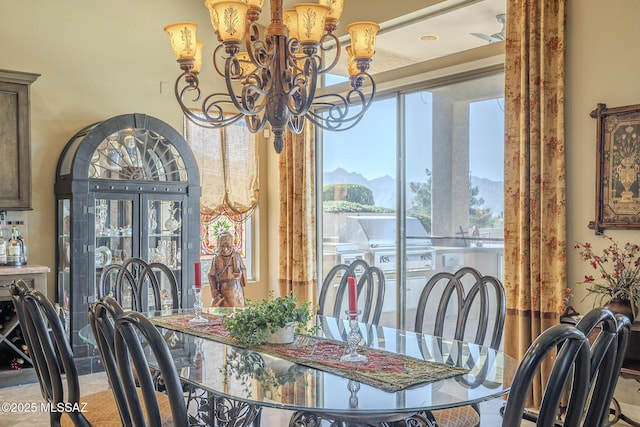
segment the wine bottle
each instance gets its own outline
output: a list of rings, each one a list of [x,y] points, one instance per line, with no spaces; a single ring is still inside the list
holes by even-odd
[[[17,335],[12,338],[11,337],[11,341],[15,346],[15,347],[21,350],[24,354],[28,354],[28,348],[25,341],[24,341],[23,337]]]
[[[7,265],[7,248],[8,242],[6,236],[7,229],[6,226],[6,211],[0,211],[0,265]]]
[[[10,265],[22,265],[26,264],[25,256],[24,243],[17,228],[13,225],[11,232],[11,237],[8,243],[7,252],[7,263]]]

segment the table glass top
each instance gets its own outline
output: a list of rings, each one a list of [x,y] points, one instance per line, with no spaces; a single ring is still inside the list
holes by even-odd
[[[368,414],[382,417],[392,414],[410,414],[425,410],[432,410],[465,405],[495,398],[507,393],[518,362],[498,351],[486,347],[385,327],[360,324],[364,346],[431,362],[444,363],[468,369],[468,373],[441,380],[420,384],[394,392],[390,392],[345,378],[337,374],[297,364],[273,355],[242,348],[181,332],[160,328],[171,350],[182,380],[219,395],[252,404],[294,410],[358,417]],[[318,320],[322,326],[316,335],[344,342],[348,321],[319,315]],[[94,342],[89,326],[80,330],[81,338],[90,343]],[[165,311],[164,315],[177,312]]]

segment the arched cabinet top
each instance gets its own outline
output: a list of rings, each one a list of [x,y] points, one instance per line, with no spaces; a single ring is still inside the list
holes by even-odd
[[[60,158],[57,169],[57,181],[92,180],[107,180],[172,183],[182,185],[199,185],[199,175],[197,165],[192,151],[184,139],[173,127],[154,117],[142,114],[124,114],[87,126],[74,135],[66,145]]]

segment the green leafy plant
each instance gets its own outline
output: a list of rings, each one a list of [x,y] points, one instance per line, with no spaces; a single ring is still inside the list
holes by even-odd
[[[244,345],[249,346],[261,344],[265,342],[269,334],[274,333],[279,329],[293,323],[295,332],[311,334],[316,332],[318,325],[309,325],[313,316],[311,303],[307,301],[299,304],[297,297],[290,293],[281,297],[274,297],[274,293],[270,291],[268,299],[260,301],[247,300],[244,309],[235,312],[225,317],[224,322],[226,328],[234,338]]]
[[[590,243],[576,243],[573,248],[578,249],[582,260],[588,262],[599,274],[600,278],[585,274],[583,283],[590,295],[596,294],[598,304],[605,304],[612,300],[629,301],[635,317],[640,306],[640,246],[628,242],[622,245],[606,235],[602,237],[610,241],[609,246],[604,249],[601,254],[595,254]]]
[[[346,201],[364,205],[374,205],[374,198],[372,190],[362,185],[356,184],[332,184],[323,187],[323,201]]]

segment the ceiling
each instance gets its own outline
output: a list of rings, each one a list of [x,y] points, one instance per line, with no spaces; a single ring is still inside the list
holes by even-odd
[[[502,24],[497,21],[496,16],[505,12],[507,0],[423,0],[412,4],[430,5],[426,8],[409,11],[405,10],[402,16],[394,16],[398,7],[374,5],[378,12],[385,7],[389,9],[389,13],[377,13],[378,16],[385,15],[379,22],[381,26],[376,42],[376,52],[369,72],[375,74],[430,60],[463,51],[487,45],[487,41],[471,34],[478,33],[489,35],[500,32]],[[345,11],[336,34],[345,34],[344,27],[351,21],[368,19],[360,6],[364,3],[355,0],[345,0]],[[267,25],[270,17],[268,0],[264,5],[260,20],[263,25]],[[346,75],[346,59],[336,66],[331,74]],[[437,35],[437,40],[422,41],[420,36]],[[292,7],[298,1],[284,0],[284,8]],[[371,7],[378,0],[368,0],[364,7]],[[409,4],[406,0],[395,0]],[[341,59],[345,59],[346,55],[341,55]],[[351,20],[348,15],[355,16]],[[349,9],[351,2],[354,6]]]
[[[385,31],[381,31],[376,41],[376,53],[372,67],[372,72],[376,73],[433,59],[470,49],[487,45],[487,41],[471,34],[478,33],[489,35],[499,32],[503,26],[496,19],[496,15],[505,12],[505,0],[485,0],[472,3],[466,6],[457,7],[427,15],[412,22],[397,25]],[[436,35],[439,39],[423,41],[419,38],[426,35]]]

